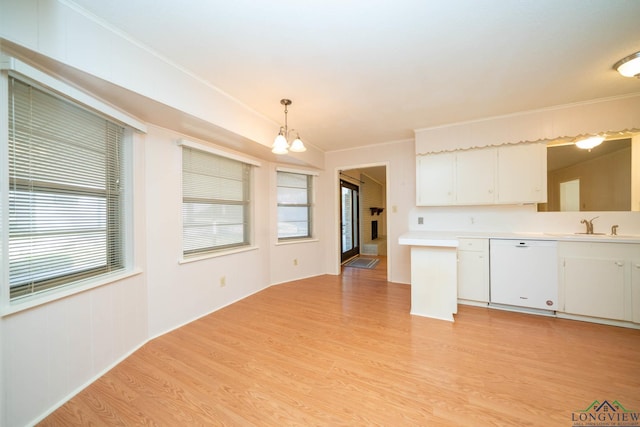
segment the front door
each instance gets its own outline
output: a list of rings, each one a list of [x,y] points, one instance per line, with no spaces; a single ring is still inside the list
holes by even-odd
[[[346,181],[340,180],[341,193],[341,263],[359,254],[359,187]]]

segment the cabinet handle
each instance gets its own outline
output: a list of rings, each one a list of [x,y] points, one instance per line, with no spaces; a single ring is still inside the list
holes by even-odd
[[[618,261],[616,261],[615,264],[620,267],[624,266],[624,262]]]

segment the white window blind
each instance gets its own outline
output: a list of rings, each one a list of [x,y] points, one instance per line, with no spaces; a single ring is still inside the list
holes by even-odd
[[[9,185],[8,198],[10,295],[12,299],[72,283],[82,279],[118,271],[124,269],[123,214],[123,173],[122,164],[124,128],[67,100],[10,77],[9,82],[9,145],[8,149],[9,171]]]
[[[250,184],[251,166],[243,162],[188,147],[183,145],[183,253],[185,257],[242,246],[250,244],[249,218],[250,214]]]
[[[312,227],[312,176],[305,174],[277,171],[277,178],[278,227],[278,239],[283,240],[289,239],[306,238],[311,237]]]

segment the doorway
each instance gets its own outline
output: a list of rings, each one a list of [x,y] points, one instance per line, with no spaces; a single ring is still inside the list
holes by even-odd
[[[564,212],[567,211],[580,211],[580,179],[575,179],[573,180],[560,183],[560,211]]]
[[[341,261],[342,263],[360,254],[359,231],[359,186],[340,179],[341,208],[340,212],[341,230]]]

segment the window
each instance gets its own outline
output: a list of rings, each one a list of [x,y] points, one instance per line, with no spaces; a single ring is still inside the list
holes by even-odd
[[[304,238],[310,238],[312,235],[312,217],[311,213],[312,201],[312,175],[282,171],[277,171],[277,178],[278,227],[278,239],[282,240]]]
[[[124,128],[70,101],[26,83],[13,77],[9,77],[8,134],[8,226],[9,230],[8,253],[10,298],[13,299],[64,286],[78,281],[119,271],[125,268],[124,243],[124,193],[123,152]]]
[[[250,187],[251,165],[240,161],[189,147],[183,145],[183,255],[187,257],[222,250],[250,245]]]

